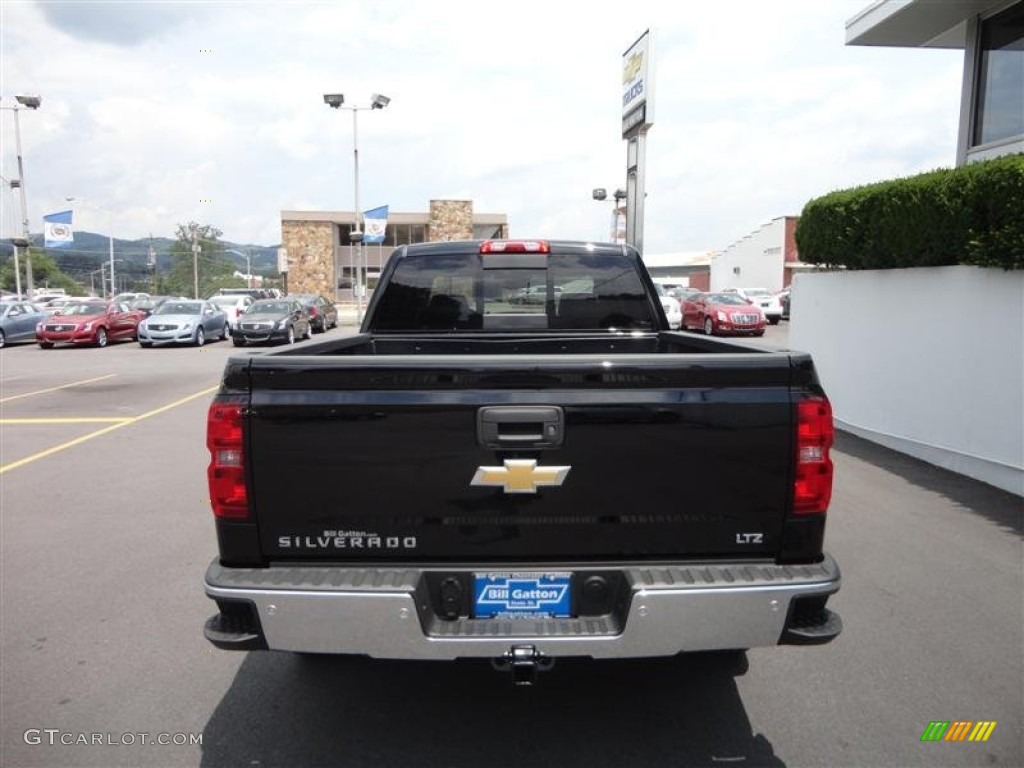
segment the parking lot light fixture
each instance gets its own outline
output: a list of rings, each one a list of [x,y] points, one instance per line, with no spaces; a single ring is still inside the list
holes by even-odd
[[[372,94],[369,106],[344,106],[344,94],[324,94],[324,102],[334,109],[344,109],[352,111],[353,121],[354,193],[354,228],[349,234],[350,241],[356,244],[356,256],[354,265],[355,277],[354,285],[357,307],[357,323],[362,320],[363,295],[365,287],[365,271],[363,261],[365,254],[362,246],[363,230],[363,219],[359,201],[359,165],[357,115],[358,111],[382,109],[390,103],[390,98],[381,94]],[[336,276],[334,281],[336,286],[338,281]]]
[[[623,201],[627,198],[628,194],[626,190],[621,188],[616,188],[612,195],[614,202],[611,237],[609,242],[625,243],[624,229],[625,215],[626,212]],[[595,188],[592,192],[592,196],[594,200],[601,202],[608,198],[608,191],[604,188]],[[621,237],[619,233],[621,223],[623,233]]]
[[[251,258],[250,253],[242,253],[241,251],[234,249],[225,249],[225,252],[235,254],[246,259],[246,276],[247,288],[252,288],[252,281]]]
[[[14,111],[15,125],[16,153],[18,172],[17,185],[11,182],[10,187],[19,189],[22,220],[22,237],[26,242],[31,240],[27,208],[26,191],[23,157],[21,145],[19,112],[25,108],[35,110],[41,106],[41,95],[15,95],[16,105],[1,108]],[[34,286],[30,247],[26,244],[25,248],[26,264],[26,292],[31,296]],[[14,252],[16,292],[21,295],[20,266],[18,259],[18,248],[16,245]]]

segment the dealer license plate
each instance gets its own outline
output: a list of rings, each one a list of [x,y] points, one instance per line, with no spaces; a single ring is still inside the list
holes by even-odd
[[[563,618],[571,616],[571,573],[565,572],[549,573],[474,573],[474,609],[476,618]]]

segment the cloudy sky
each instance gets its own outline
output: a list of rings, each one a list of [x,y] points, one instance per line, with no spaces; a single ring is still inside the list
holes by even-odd
[[[75,227],[124,237],[171,236],[177,223],[194,220],[218,226],[234,242],[274,245],[280,241],[280,210],[352,210],[353,206],[352,114],[327,108],[323,93],[344,92],[347,104],[367,106],[374,91],[393,99],[386,110],[358,113],[361,208],[389,204],[392,211],[425,211],[431,199],[473,199],[475,212],[508,214],[512,235],[590,239],[608,237],[611,203],[592,200],[592,188],[625,186],[625,145],[620,135],[622,54],[647,27],[655,31],[654,125],[648,136],[645,247],[647,254],[721,249],[773,217],[799,213],[806,200],[831,190],[954,165],[963,52],[845,47],[845,23],[871,3],[867,0],[570,1],[498,0],[162,3],[20,2],[1,0],[0,96],[8,107],[19,92],[42,95],[42,109],[20,114],[30,225],[38,233],[43,214],[65,209],[67,195],[83,197],[112,214],[76,207]],[[13,111],[2,111],[2,175],[17,179]],[[3,184],[3,236],[19,231],[19,202]]]

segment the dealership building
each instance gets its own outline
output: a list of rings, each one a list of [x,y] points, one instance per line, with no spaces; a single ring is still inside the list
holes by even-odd
[[[963,49],[964,57],[956,164],[961,166],[971,162],[1024,151],[1024,0],[882,0],[872,4],[846,24],[846,45],[915,48]]]
[[[964,59],[956,166],[1024,151],[1024,2],[999,0],[880,0],[865,9],[846,24],[846,45],[964,49]],[[801,262],[794,236],[797,216],[780,216],[714,254],[710,269],[710,290],[734,287],[763,287],[773,291],[790,286],[795,274],[819,268]]]
[[[353,299],[353,285],[357,283],[358,247],[350,238],[350,233],[358,229],[354,211],[281,211],[282,246],[287,265],[288,291],[294,293],[318,293],[344,302]],[[383,243],[361,245],[367,285],[372,290],[388,257],[396,246],[421,242],[508,237],[507,214],[474,213],[472,200],[430,200],[428,213],[389,212]]]
[[[765,223],[756,230],[736,241],[714,255],[711,261],[710,276],[710,290],[717,291],[729,288],[748,288],[759,287],[774,292],[790,287],[795,273],[820,269],[815,265],[800,262],[795,233],[798,216],[782,216]]]

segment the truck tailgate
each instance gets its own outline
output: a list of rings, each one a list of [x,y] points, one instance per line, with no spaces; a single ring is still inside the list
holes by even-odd
[[[528,360],[513,356],[370,358],[300,362],[253,359],[250,371],[252,394],[247,443],[249,484],[263,552],[271,560],[533,561],[667,558],[764,557],[778,552],[792,485],[793,437],[791,362],[786,354],[657,357],[608,356],[539,357]],[[537,450],[496,449],[482,444],[478,416],[482,408],[522,409],[540,405],[563,414],[561,445]],[[563,468],[561,485],[538,485],[559,474],[550,468]],[[474,485],[482,470],[492,485]],[[519,480],[505,482],[510,467]]]

